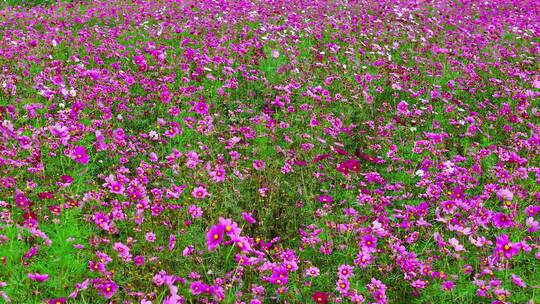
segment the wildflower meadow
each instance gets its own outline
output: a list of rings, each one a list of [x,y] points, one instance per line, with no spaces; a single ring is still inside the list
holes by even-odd
[[[74,303],[157,304],[370,303],[423,304],[540,303],[540,2],[536,0],[124,0],[83,1],[5,0],[0,1],[0,303]]]

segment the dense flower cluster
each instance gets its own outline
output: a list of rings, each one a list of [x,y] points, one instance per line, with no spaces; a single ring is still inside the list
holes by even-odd
[[[532,303],[538,295],[540,260],[540,101],[540,6],[538,1],[375,1],[267,0],[135,1],[63,1],[35,7],[0,7],[0,295],[4,301],[16,303],[168,303],[451,303]]]

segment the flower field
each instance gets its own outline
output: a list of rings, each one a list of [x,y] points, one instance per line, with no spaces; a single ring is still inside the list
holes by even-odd
[[[297,0],[139,0],[22,2],[13,0],[0,3],[0,303],[166,303],[382,303],[540,303],[540,5],[539,1],[405,0]]]

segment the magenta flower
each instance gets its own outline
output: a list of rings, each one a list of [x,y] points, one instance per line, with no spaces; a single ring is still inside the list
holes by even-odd
[[[64,304],[66,303],[66,299],[64,298],[58,298],[54,299],[51,299],[46,302],[49,304]]]
[[[200,101],[202,102],[197,102],[195,106],[193,107],[193,111],[198,114],[201,115],[207,115],[208,113],[208,108],[209,108],[207,103]]]
[[[33,273],[29,273],[27,274],[28,278],[29,278],[34,281],[41,282],[47,281],[49,276],[48,274]]]
[[[251,247],[247,239],[244,237],[233,236],[231,239],[237,248],[238,248],[243,252],[247,252],[251,250]]]
[[[109,185],[109,189],[111,193],[120,194],[120,195],[124,194],[124,191],[125,189],[122,183],[116,182],[114,182]]]
[[[97,272],[105,271],[105,265],[103,263],[97,262],[89,261],[89,267],[90,271],[99,271]]]
[[[199,186],[194,189],[192,193],[192,196],[196,198],[201,199],[206,197],[210,195],[209,194],[205,187]]]
[[[83,164],[87,164],[89,161],[89,157],[87,153],[86,148],[82,146],[76,146],[73,150],[71,154],[72,159],[79,163]]]
[[[139,255],[139,256],[134,257],[133,261],[136,266],[141,266],[143,265],[145,261],[144,257]]]
[[[363,251],[368,252],[376,252],[377,240],[373,235],[368,234],[363,236],[360,242],[360,245]]]
[[[527,287],[527,284],[518,276],[514,274],[511,275],[512,281],[513,283],[518,286],[523,288]]]
[[[98,290],[98,293],[107,299],[110,299],[116,292],[118,288],[118,286],[116,283],[109,279],[110,280],[100,280],[94,283],[94,287]]]
[[[494,214],[492,218],[493,222],[493,225],[498,228],[508,228],[513,226],[513,223],[511,219],[505,214],[501,212],[498,212]]]
[[[350,285],[349,281],[345,279],[338,279],[338,280],[336,283],[336,290],[342,294],[346,293],[349,291]]]
[[[237,236],[240,234],[241,230],[235,222],[230,219],[225,219],[220,217],[219,219],[219,223],[222,227],[223,226],[225,233],[229,236]]]
[[[444,281],[441,285],[441,289],[444,291],[449,291],[453,290],[453,289],[455,285],[455,283],[451,281]]]
[[[225,230],[223,225],[222,224],[218,224],[211,227],[207,234],[207,247],[210,251],[216,248],[221,242],[223,238],[224,232]]]
[[[318,197],[318,201],[322,203],[331,203],[333,202],[333,198],[331,196],[327,195],[321,195]]]
[[[208,287],[207,285],[200,281],[194,281],[196,282],[192,282],[190,286],[190,290],[193,295],[198,295],[207,291]]]
[[[503,255],[507,258],[510,259],[514,256],[518,254],[520,249],[519,244],[514,243],[510,242],[508,235],[504,234],[503,234],[496,238],[496,247],[494,253],[499,253]]]
[[[253,165],[252,163],[254,169],[260,171],[264,169],[265,167],[265,162],[261,160],[257,160],[253,162]]]
[[[172,251],[174,249],[176,242],[176,236],[174,234],[170,234],[169,238],[169,242],[168,247],[169,251]]]
[[[354,267],[349,265],[345,265],[345,264],[338,267],[338,274],[339,278],[344,279],[348,279],[351,275],[352,277]]]
[[[195,205],[190,205],[188,208],[188,213],[190,214],[191,218],[195,219],[200,218],[203,216],[203,211],[199,206]]]
[[[255,218],[253,217],[251,213],[247,212],[242,212],[242,216],[245,221],[250,224],[255,224],[257,222]]]

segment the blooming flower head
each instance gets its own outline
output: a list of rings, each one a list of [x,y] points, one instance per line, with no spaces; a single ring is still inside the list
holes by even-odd
[[[242,212],[242,216],[245,221],[250,224],[255,224],[257,222],[256,220],[251,213],[247,212]]]
[[[320,195],[318,198],[319,202],[324,203],[331,203],[333,202],[333,198],[331,196],[327,195]]]
[[[373,236],[374,235],[368,234],[362,237],[360,244],[363,251],[370,252],[376,252],[377,240],[378,239]]]
[[[411,286],[417,289],[421,289],[425,288],[426,284],[426,281],[420,280],[416,280],[411,283]]]
[[[211,227],[207,234],[207,246],[208,250],[212,250],[216,248],[221,242],[225,231],[225,227],[223,225],[219,224]]]
[[[41,282],[47,281],[49,276],[48,274],[33,273],[29,273],[27,274],[28,278],[29,278],[34,281]]]
[[[342,294],[346,293],[349,291],[350,285],[349,281],[345,279],[338,279],[338,280],[336,283],[336,290]]]
[[[346,264],[339,266],[338,270],[338,274],[339,278],[346,279],[348,279],[353,273],[353,271],[354,267],[349,265],[344,265]]]
[[[88,156],[86,148],[82,146],[77,146],[73,149],[72,154],[72,159],[79,163],[83,164],[87,164],[89,161],[89,156]]]
[[[203,211],[199,206],[195,205],[190,205],[188,208],[188,212],[193,219],[199,218],[202,217],[203,213]]]
[[[233,236],[231,239],[237,248],[239,248],[242,252],[246,252],[251,250],[251,247],[247,239],[244,237]]]
[[[152,232],[147,232],[145,236],[146,241],[150,242],[154,242],[156,239],[156,235]]]
[[[219,225],[223,226],[223,228],[226,234],[230,236],[237,236],[240,234],[241,230],[235,222],[230,219],[221,218],[220,216],[219,221]]]
[[[206,197],[210,194],[209,193],[204,187],[200,186],[193,189],[192,196],[196,198],[201,199]]]
[[[253,162],[253,165],[252,163],[254,169],[260,171],[264,169],[265,167],[265,162],[261,160],[257,160]]]
[[[64,304],[66,303],[66,299],[64,298],[58,298],[54,299],[51,299],[46,302],[49,304]]]
[[[328,303],[328,299],[329,295],[330,294],[319,291],[316,291],[312,296],[312,300],[316,302],[314,303],[320,304],[324,304]]]
[[[118,285],[114,282],[112,280],[108,279],[109,280],[101,280],[97,281],[94,283],[94,287],[98,290],[98,293],[107,299],[110,299],[116,292],[118,288]]]
[[[502,212],[496,212],[498,213],[493,214],[492,221],[493,219],[493,225],[498,228],[507,228],[512,227],[513,223],[509,216]]]
[[[139,256],[134,257],[133,261],[136,266],[141,266],[143,265],[145,261],[144,257],[139,255]]]
[[[454,282],[450,281],[444,281],[441,285],[441,289],[444,291],[450,291],[454,288],[455,284]]]
[[[202,101],[201,102],[197,102],[195,106],[193,107],[193,111],[197,113],[197,114],[204,115],[208,114],[208,104]]]
[[[512,281],[513,283],[518,286],[523,288],[527,287],[527,284],[518,276],[514,274],[511,275]]]
[[[519,245],[515,243],[510,242],[508,235],[504,234],[502,234],[496,238],[496,244],[495,253],[499,253],[503,255],[505,257],[509,259],[518,254],[520,249]]]
[[[312,266],[307,269],[306,268],[305,275],[311,277],[315,277],[319,276],[320,272],[319,268],[315,267]]]

